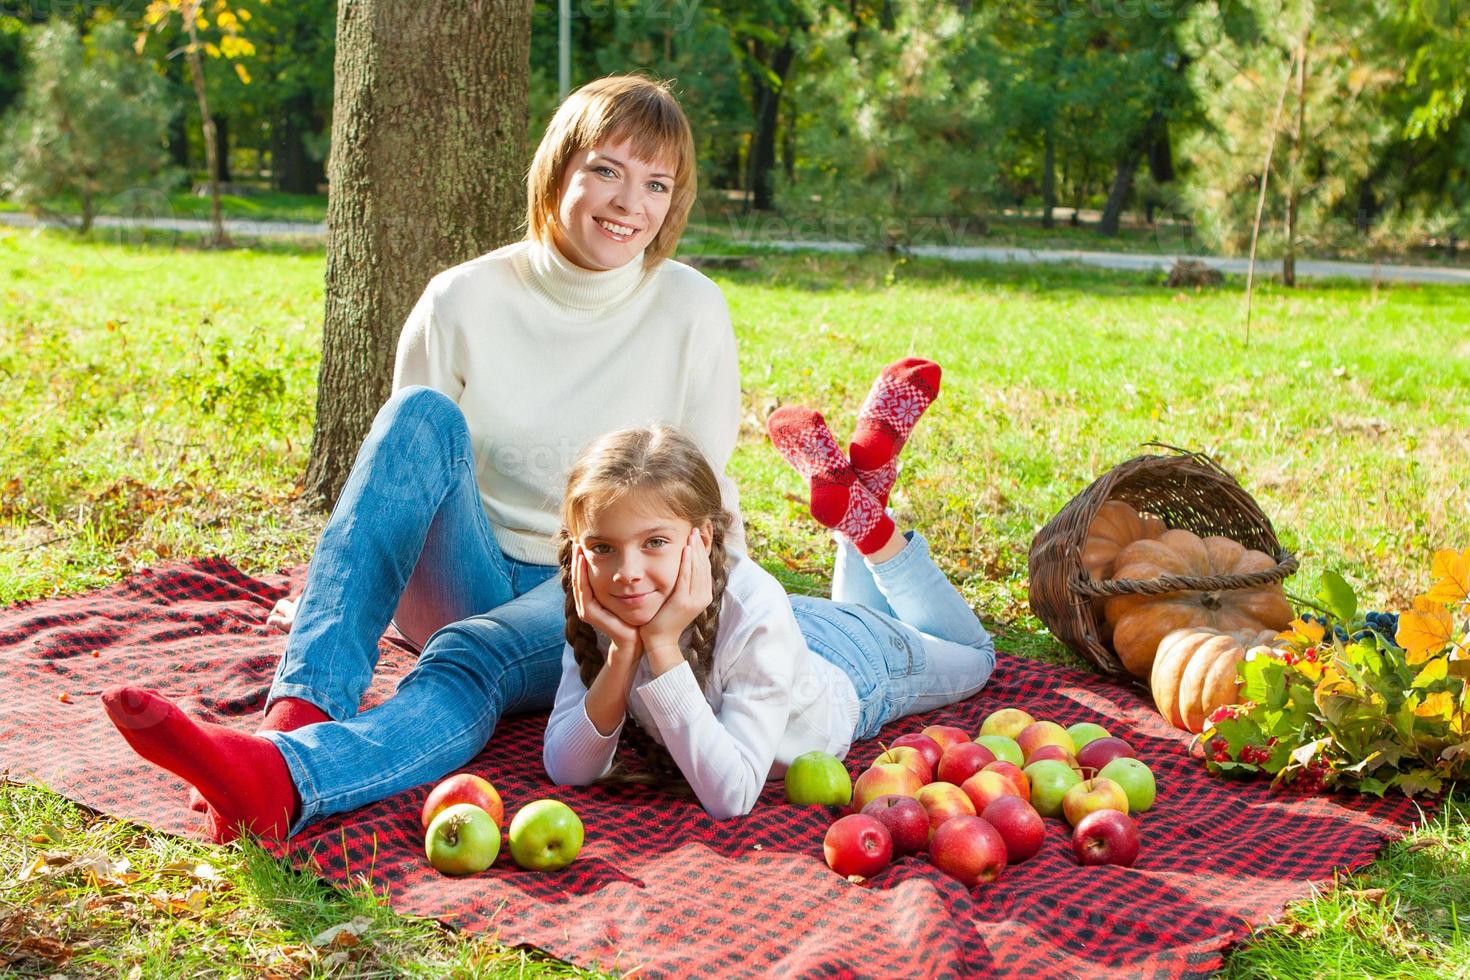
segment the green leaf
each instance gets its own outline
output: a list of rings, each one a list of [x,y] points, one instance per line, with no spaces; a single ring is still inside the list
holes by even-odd
[[[1370,794],[1381,797],[1387,789],[1388,785],[1382,781],[1372,777],[1364,777],[1358,783],[1358,788],[1360,792]]]
[[[1411,796],[1423,793],[1438,793],[1442,787],[1442,779],[1424,770],[1413,770],[1398,774],[1389,783],[1398,787],[1407,795]]]
[[[1317,597],[1339,623],[1346,624],[1353,622],[1357,609],[1357,597],[1351,586],[1337,573],[1329,570],[1322,573]]]
[[[1424,662],[1412,684],[1413,688],[1423,688],[1446,678],[1448,674],[1448,657],[1436,657]]]

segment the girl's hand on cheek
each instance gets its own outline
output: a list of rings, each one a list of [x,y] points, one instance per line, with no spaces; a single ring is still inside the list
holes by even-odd
[[[685,543],[675,584],[664,604],[651,620],[639,630],[643,645],[647,651],[677,649],[680,635],[712,602],[712,576],[709,554],[697,529],[693,529]]]
[[[578,545],[573,554],[573,594],[578,618],[609,638],[611,643],[610,658],[624,658],[635,661],[642,652],[637,629],[628,625],[599,603],[591,587],[591,566],[585,551]]]

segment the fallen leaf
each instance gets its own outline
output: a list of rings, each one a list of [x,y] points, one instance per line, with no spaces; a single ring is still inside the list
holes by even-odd
[[[331,946],[351,947],[357,945],[360,941],[359,936],[371,925],[371,920],[364,916],[358,916],[349,922],[336,925],[325,930],[312,939],[311,944],[316,947],[321,948]]]
[[[1374,904],[1383,904],[1387,897],[1388,891],[1383,888],[1366,888],[1368,889],[1349,890],[1345,890],[1344,894]]]

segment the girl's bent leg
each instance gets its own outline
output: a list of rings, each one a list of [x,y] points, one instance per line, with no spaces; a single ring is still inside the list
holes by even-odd
[[[989,637],[971,608],[931,558],[927,541],[919,531],[906,532],[907,544],[897,556],[879,564],[863,563],[877,589],[887,601],[888,610],[879,609],[922,633],[969,647],[975,647],[989,643]]]
[[[554,577],[491,612],[445,627],[431,637],[416,667],[402,681],[391,700],[342,722],[309,726],[291,733],[261,733],[280,749],[302,801],[292,834],[325,815],[347,811],[436,779],[468,762],[485,746],[503,713],[542,709],[551,706],[559,679],[564,626],[564,593]]]
[[[290,696],[311,702],[337,720],[353,717],[377,662],[378,642],[412,575],[434,582],[445,598],[437,612],[459,618],[500,606],[513,598],[506,561],[494,539],[480,500],[468,430],[459,407],[443,394],[427,388],[409,387],[396,392],[378,413],[313,555],[302,599],[267,701]]]
[[[845,535],[833,534],[836,544],[831,594],[833,601],[863,605],[883,613],[893,614],[886,598],[878,588],[865,558]]]

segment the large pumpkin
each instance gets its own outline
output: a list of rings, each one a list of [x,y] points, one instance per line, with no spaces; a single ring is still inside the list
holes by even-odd
[[[1219,706],[1238,702],[1237,667],[1251,652],[1267,647],[1276,634],[1275,630],[1226,632],[1208,628],[1185,627],[1168,633],[1159,643],[1150,676],[1150,686],[1160,714],[1174,726],[1196,733],[1201,732],[1206,720]]]
[[[1151,515],[1141,515],[1129,504],[1120,500],[1108,500],[1102,504],[1089,526],[1081,555],[1082,566],[1094,579],[1103,580],[1113,577],[1115,562],[1120,551],[1128,545],[1140,539],[1157,539],[1167,530],[1162,520]]]
[[[1125,667],[1135,676],[1148,678],[1161,640],[1172,631],[1186,627],[1205,627],[1223,632],[1281,630],[1292,620],[1293,611],[1279,582],[1255,587],[1215,592],[1183,591],[1152,595],[1127,595],[1108,597],[1104,604],[1105,616],[1113,631],[1112,646]],[[1155,540],[1139,540],[1122,549],[1115,563],[1113,578],[1147,580],[1167,575],[1195,577],[1253,573],[1276,567],[1274,558],[1221,536],[1202,538],[1186,530],[1169,530]]]

